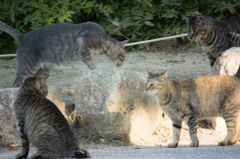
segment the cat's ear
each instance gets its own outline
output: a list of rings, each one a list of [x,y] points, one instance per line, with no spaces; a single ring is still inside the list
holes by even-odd
[[[24,83],[24,81],[29,77],[26,76],[22,76],[22,83]]]
[[[35,77],[38,79],[36,80],[42,83],[45,83],[47,79],[49,76],[50,75],[43,75],[40,77]]]
[[[41,77],[41,82],[44,83],[45,83],[49,76],[50,75],[45,75]]]
[[[125,40],[121,42],[121,47],[125,47],[125,46],[129,41],[130,40]]]
[[[35,85],[38,90],[41,88],[41,82],[39,78],[37,78],[36,82],[35,80]]]
[[[168,70],[168,68],[163,74],[159,76],[159,79],[164,80],[167,78]]]
[[[153,74],[151,72],[146,69],[146,74],[147,72],[148,76],[151,76]]]
[[[190,19],[188,15],[181,15],[184,20],[188,23],[189,23]]]
[[[196,20],[197,25],[198,24],[202,24],[206,21],[204,17],[202,16],[198,16]]]

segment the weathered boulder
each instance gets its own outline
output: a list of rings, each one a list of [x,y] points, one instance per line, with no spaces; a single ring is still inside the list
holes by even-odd
[[[6,89],[0,89],[0,117],[1,115],[0,122],[0,135],[1,141],[0,145],[3,146],[8,146],[12,143],[20,143],[20,139],[19,132],[17,129],[17,123],[14,111],[13,104],[16,99],[17,93],[18,93],[18,89],[16,88],[8,88]]]
[[[146,75],[142,72],[113,69],[104,69],[100,70],[94,70],[82,72],[75,80],[75,106],[76,114],[84,116],[86,124],[98,132],[99,136],[102,137],[112,139],[120,139],[129,136],[130,141],[133,143],[139,138],[143,137],[150,136],[162,120],[162,112],[158,104],[153,96],[150,96],[144,93],[144,83],[146,79]]]
[[[12,143],[16,144],[20,144],[21,142],[18,129],[16,117],[14,111],[13,105],[16,99],[18,92],[19,88],[8,88],[4,89],[0,89],[0,117],[1,115],[0,122],[0,146],[8,146]],[[65,105],[57,91],[56,91],[54,87],[50,86],[48,88],[48,94],[47,98],[57,105],[61,112],[65,115]]]
[[[240,63],[240,47],[233,47],[223,52],[220,57],[218,57],[213,67],[212,74],[215,75],[234,75],[237,71],[239,67]]]
[[[48,93],[47,98],[53,102],[55,104],[65,117],[66,118],[67,116],[65,112],[65,104],[62,99],[58,91],[52,86],[48,86]]]

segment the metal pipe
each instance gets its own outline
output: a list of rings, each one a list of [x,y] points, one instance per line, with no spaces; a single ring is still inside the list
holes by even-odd
[[[125,46],[130,46],[137,45],[141,44],[154,42],[159,41],[172,39],[182,37],[188,36],[188,34],[182,34],[178,35],[167,37],[155,39],[138,42],[130,43],[125,44]]]
[[[154,42],[159,41],[172,39],[182,37],[188,36],[188,34],[182,34],[178,35],[166,37],[155,39],[138,42],[130,43],[125,44],[125,46],[132,46],[141,44]],[[18,55],[16,54],[2,54],[4,55],[0,55],[0,57],[15,57]]]

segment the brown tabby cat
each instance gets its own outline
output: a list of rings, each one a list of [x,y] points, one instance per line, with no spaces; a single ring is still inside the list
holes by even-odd
[[[235,18],[218,21],[206,16],[201,14],[201,15],[190,16],[186,15],[182,15],[182,17],[186,20],[187,24],[187,31],[190,39],[194,41],[199,41],[202,47],[203,52],[207,53],[208,57],[209,57],[211,66],[213,66],[213,65],[216,60],[220,55],[222,52],[234,46],[236,46],[236,44],[229,39],[228,36],[229,31],[232,32],[236,33],[240,33],[240,16]]]
[[[149,76],[146,85],[145,91],[147,94],[155,96],[156,99],[163,111],[168,115],[172,122],[173,126],[173,142],[168,145],[168,147],[177,147],[178,145],[181,127],[183,121],[185,121],[189,128],[189,132],[192,143],[189,145],[192,147],[199,147],[199,142],[197,136],[197,120],[209,118],[222,117],[226,121],[227,129],[227,135],[224,140],[218,143],[219,146],[231,145],[235,143],[238,139],[240,135],[239,129],[237,121],[239,122],[240,120],[238,116],[240,112],[240,68],[237,73],[232,76],[228,75],[214,76],[202,76],[194,78],[174,81],[167,78],[168,69],[162,74],[154,74],[147,71]]]
[[[21,136],[23,149],[21,153],[16,156],[16,158],[27,158],[29,151],[29,142],[38,151],[30,157],[34,158],[67,158],[71,157],[76,158],[91,158],[88,152],[84,150],[79,149],[78,143],[66,120],[58,108],[51,101],[46,98],[48,92],[46,84],[44,83],[47,77],[43,78],[31,77],[27,78],[21,86],[16,100],[14,104],[14,108],[15,112],[17,118]]]

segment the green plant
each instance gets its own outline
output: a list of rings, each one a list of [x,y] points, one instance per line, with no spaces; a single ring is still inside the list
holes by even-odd
[[[87,21],[93,21],[101,25],[106,31],[109,34],[116,39],[121,40],[128,38],[132,42],[153,39],[168,36],[186,33],[186,23],[181,17],[182,14],[193,15],[200,14],[204,14],[218,20],[239,16],[240,4],[240,0],[223,0],[219,1],[213,0],[199,0],[195,1],[179,0],[124,0],[120,1],[110,0],[59,0],[55,1],[47,0],[2,0],[0,3],[0,19],[9,25],[23,33],[25,33],[37,28],[57,22],[64,22],[81,23]],[[4,47],[12,41],[14,40],[5,34],[0,33],[0,47]],[[129,47],[126,49],[143,49],[150,46],[146,44],[137,46]]]
[[[69,116],[67,119],[67,120],[70,125],[74,125],[75,124],[77,119],[80,119],[83,125],[85,125],[85,121],[83,120],[86,118],[81,115],[76,115],[76,111],[73,111]]]

